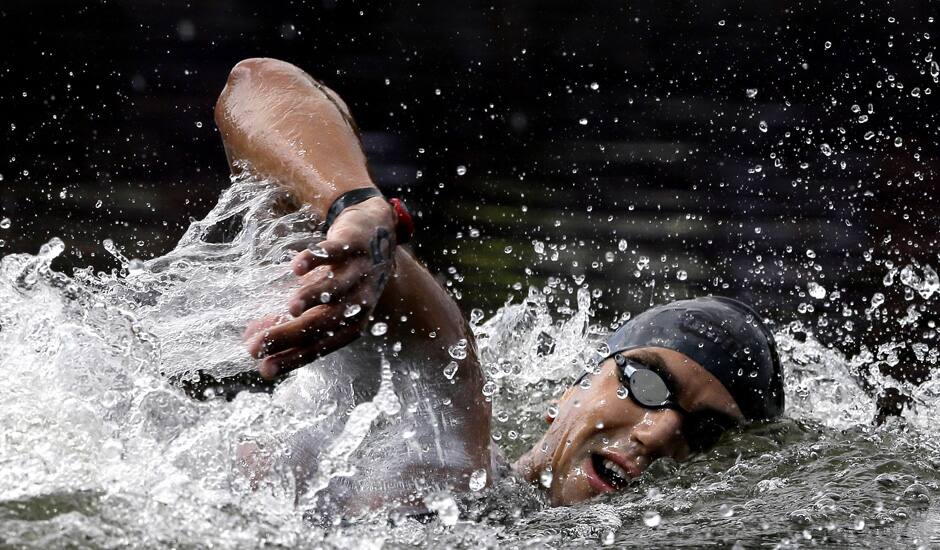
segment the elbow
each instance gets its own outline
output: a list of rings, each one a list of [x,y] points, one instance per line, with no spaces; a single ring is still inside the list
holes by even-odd
[[[264,97],[262,91],[280,87],[288,87],[299,78],[303,78],[304,72],[297,67],[287,62],[271,58],[248,58],[237,63],[230,71],[224,87],[215,105],[214,116],[217,126],[225,133],[227,122],[238,118],[241,111],[252,108],[258,98]]]

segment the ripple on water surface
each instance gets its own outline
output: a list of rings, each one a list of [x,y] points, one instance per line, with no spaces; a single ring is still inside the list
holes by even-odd
[[[49,264],[66,246],[56,238],[35,255],[9,255],[0,260],[0,414],[0,545],[44,547],[69,545],[174,547],[212,543],[220,547],[315,544],[344,547],[389,543],[471,547],[527,544],[567,545],[674,546],[838,543],[871,546],[939,544],[937,412],[921,404],[880,428],[871,426],[876,406],[855,380],[859,359],[846,358],[819,344],[799,325],[784,326],[776,333],[787,372],[788,418],[727,434],[716,448],[683,464],[660,460],[621,494],[566,508],[549,508],[534,489],[509,476],[466,494],[433,496],[434,505],[446,512],[426,525],[403,517],[390,524],[382,514],[328,527],[308,521],[295,503],[296,483],[290,469],[278,470],[255,489],[235,458],[247,441],[273,455],[290,451],[285,442],[298,430],[327,425],[344,403],[303,399],[303,379],[317,377],[317,367],[302,370],[271,394],[242,392],[233,399],[191,400],[173,383],[193,379],[198,371],[224,377],[254,369],[239,342],[244,325],[284,300],[295,283],[283,265],[293,251],[317,241],[306,213],[276,215],[280,193],[266,181],[236,180],[205,220],[194,222],[172,253],[143,263],[123,258],[114,242],[107,246],[125,265],[113,275],[78,271],[71,277],[50,270]],[[560,314],[540,290],[484,321],[477,311],[471,316],[494,405],[493,437],[513,459],[540,433],[544,411],[591,357],[606,330],[588,314],[591,296],[582,288],[575,309]],[[335,432],[355,445],[382,445],[364,433],[404,414],[391,394],[390,377],[376,378],[377,400],[360,402],[363,429]],[[921,403],[936,402],[937,385],[932,382],[911,390]],[[350,466],[340,459],[332,473]]]

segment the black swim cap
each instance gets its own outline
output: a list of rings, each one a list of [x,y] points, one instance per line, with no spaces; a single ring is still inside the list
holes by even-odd
[[[702,297],[694,299],[678,301],[652,308],[627,322],[608,339],[609,355],[642,347],[662,347],[682,353],[700,364],[723,384],[735,400],[745,417],[750,420],[770,419],[782,414],[784,407],[783,374],[773,335],[754,310],[739,301],[723,297]]]

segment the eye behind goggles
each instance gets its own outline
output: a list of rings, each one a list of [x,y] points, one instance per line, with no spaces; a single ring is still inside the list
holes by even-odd
[[[705,450],[717,443],[723,433],[738,424],[737,420],[718,411],[710,410],[691,412],[687,411],[680,406],[667,374],[661,374],[649,366],[618,353],[613,356],[621,384],[625,387],[630,398],[639,406],[649,409],[672,409],[680,413],[683,419],[682,428],[683,435],[692,450],[697,451]],[[585,372],[575,383],[580,383],[589,373]]]

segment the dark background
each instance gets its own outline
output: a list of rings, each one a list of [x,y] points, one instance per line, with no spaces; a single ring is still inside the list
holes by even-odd
[[[57,268],[117,266],[100,244],[111,237],[128,257],[150,258],[170,250],[192,217],[203,217],[227,183],[228,169],[212,119],[212,106],[231,67],[242,58],[267,55],[296,63],[340,93],[357,119],[377,183],[390,195],[402,195],[419,218],[418,253],[456,292],[463,309],[499,307],[511,294],[517,302],[530,286],[555,285],[559,304],[584,281],[604,293],[598,319],[605,324],[625,310],[635,313],[651,303],[709,292],[742,297],[779,322],[801,319],[842,350],[855,351],[860,341],[921,340],[935,346],[930,325],[937,298],[906,300],[900,283],[885,288],[882,279],[892,265],[938,263],[935,182],[938,159],[937,7],[929,2],[712,2],[697,7],[685,1],[589,2],[551,1],[402,3],[396,6],[351,1],[281,2],[88,1],[6,0],[0,6],[0,218],[10,218],[10,228],[0,228],[1,254],[37,251],[42,242],[59,235],[69,247]],[[901,328],[896,321],[912,303],[925,311],[919,323]],[[887,294],[887,305],[872,316],[865,312],[874,291]],[[819,300],[806,294],[809,280],[823,284],[829,296]],[[545,255],[536,254],[533,239],[545,243]]]

